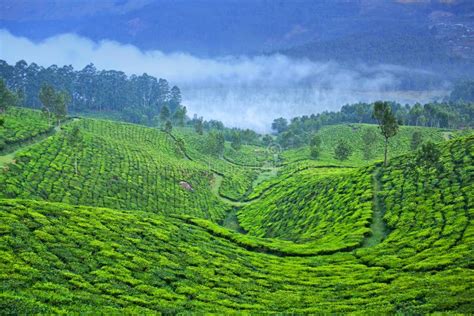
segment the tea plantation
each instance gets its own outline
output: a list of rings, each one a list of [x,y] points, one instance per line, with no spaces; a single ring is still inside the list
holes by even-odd
[[[361,132],[376,126],[364,125],[325,126],[321,129],[322,149],[319,159],[310,159],[308,148],[283,151],[277,163],[264,147],[244,146],[238,152],[227,144],[222,156],[205,153],[205,137],[185,128],[176,128],[170,133],[138,125],[86,118],[71,120],[60,129],[51,129],[39,113],[22,109],[12,109],[6,116],[7,125],[8,135],[25,135],[17,139],[23,145],[0,171],[0,314],[175,314],[179,313],[248,314],[291,314],[340,313],[381,314],[474,313],[474,136],[427,128],[404,127],[392,143],[390,164],[383,166],[381,147],[374,147],[372,159],[365,160]],[[436,163],[419,164],[419,152],[410,151],[410,135],[419,128],[425,140],[436,141],[441,155]],[[341,162],[333,158],[333,146],[341,137],[349,140],[354,149],[353,157]],[[31,144],[23,141],[45,132],[50,133]],[[236,231],[222,227],[228,221],[235,222]],[[19,113],[32,122],[23,125]]]
[[[4,117],[4,123],[2,128],[0,128],[0,153],[14,150],[16,144],[30,140],[47,133],[53,130],[53,126],[49,124],[47,119],[38,111],[31,110],[15,107],[9,107]]]

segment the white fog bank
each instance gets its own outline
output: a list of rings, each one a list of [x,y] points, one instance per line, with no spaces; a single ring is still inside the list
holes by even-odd
[[[338,110],[344,104],[362,101],[368,102],[380,99],[394,100],[403,103],[426,102],[445,96],[447,91],[442,90],[413,93],[399,92],[400,78],[409,73],[424,71],[388,65],[370,66],[361,65],[350,69],[333,62],[320,63],[303,59],[295,59],[280,55],[258,56],[231,56],[216,58],[199,58],[190,54],[181,52],[166,54],[159,51],[141,51],[134,46],[107,40],[97,42],[72,34],[65,34],[52,37],[40,42],[34,42],[28,39],[16,36],[5,30],[0,30],[0,58],[11,64],[23,59],[29,63],[34,62],[45,67],[55,64],[59,66],[71,64],[78,71],[91,62],[98,69],[110,69],[121,70],[129,75],[146,73],[160,78],[164,78],[181,88],[183,95],[183,104],[187,106],[190,114],[196,113],[208,119],[219,119],[229,126],[246,127],[268,132],[272,119],[282,116],[289,118],[300,115],[316,113],[326,110]]]

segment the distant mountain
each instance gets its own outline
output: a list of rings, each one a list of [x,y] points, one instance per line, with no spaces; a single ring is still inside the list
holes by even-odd
[[[175,51],[186,51],[196,55],[207,56],[269,52],[299,46],[306,47],[320,43],[327,43],[328,47],[347,43],[352,38],[354,42],[366,39],[359,34],[368,34],[370,43],[386,40],[386,34],[400,34],[407,37],[403,44],[409,45],[425,35],[434,25],[460,23],[471,29],[473,21],[474,4],[469,0],[448,1],[412,0],[385,1],[365,0],[225,0],[155,0],[103,0],[98,2],[82,1],[54,1],[32,0],[20,1],[0,0],[0,28],[5,28],[16,35],[21,35],[38,41],[57,34],[72,32],[95,40],[108,39],[131,44],[145,50],[158,49],[166,52]]]

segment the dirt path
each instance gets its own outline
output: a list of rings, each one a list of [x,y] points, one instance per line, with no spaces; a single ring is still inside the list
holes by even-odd
[[[386,234],[386,228],[385,224],[383,220],[383,216],[384,210],[378,194],[381,188],[380,178],[381,168],[376,168],[373,174],[373,215],[371,227],[371,235],[364,240],[363,247],[370,247],[374,246],[378,244],[385,238]]]

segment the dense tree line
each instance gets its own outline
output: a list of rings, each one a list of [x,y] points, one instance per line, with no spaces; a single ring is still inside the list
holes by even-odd
[[[177,111],[181,111],[181,92],[177,86],[171,87],[165,79],[158,79],[145,73],[139,76],[134,75],[128,76],[123,72],[114,70],[97,70],[93,64],[89,64],[81,70],[75,70],[71,65],[60,67],[55,65],[45,68],[34,63],[28,64],[22,60],[18,62],[13,66],[0,59],[0,77],[4,78],[8,87],[17,93],[23,105],[32,108],[40,108],[42,105],[39,95],[41,87],[46,84],[51,86],[58,90],[67,92],[71,97],[71,101],[68,107],[72,113],[96,112],[116,115],[120,119],[136,123],[152,124],[155,116],[159,116],[161,108],[166,105],[170,112],[170,119]],[[178,115],[178,121],[182,116]]]
[[[318,114],[307,115],[293,118],[289,121],[284,118],[278,118],[273,121],[272,128],[277,134],[278,141],[283,147],[290,148],[308,144],[312,135],[325,125],[329,125],[345,123],[365,123],[376,124],[377,120],[373,116],[374,104],[362,103],[356,103],[358,104],[344,105],[339,112],[326,111]],[[455,129],[468,128],[474,127],[474,103],[466,102],[456,102],[449,101],[440,103],[435,102],[422,105],[417,103],[412,106],[408,105],[403,105],[393,102],[388,103],[399,124],[404,125],[420,126]]]

